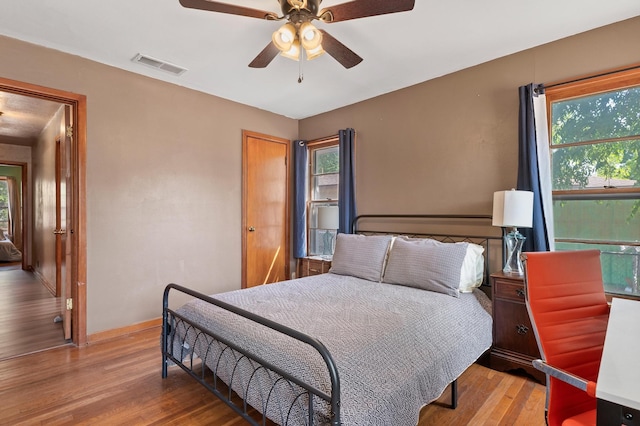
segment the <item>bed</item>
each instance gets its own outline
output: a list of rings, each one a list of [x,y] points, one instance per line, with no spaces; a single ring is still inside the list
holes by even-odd
[[[0,230],[0,262],[16,262],[22,260],[22,253],[16,247],[12,241],[6,236],[2,230]]]
[[[499,237],[368,231],[357,230],[357,224],[364,220],[383,217],[358,217],[354,235],[338,235],[332,267],[329,273],[210,296],[173,284],[166,286],[163,299],[162,376],[167,377],[168,367],[175,364],[224,401],[251,424],[318,425],[416,425],[421,407],[435,400],[452,383],[452,408],[457,404],[456,379],[491,346],[492,322],[490,301],[479,287],[488,275],[490,243]],[[490,221],[487,216],[419,216],[420,220],[427,219]],[[177,309],[169,308],[170,295],[182,294],[194,298]],[[414,220],[417,216],[384,216],[395,221]]]

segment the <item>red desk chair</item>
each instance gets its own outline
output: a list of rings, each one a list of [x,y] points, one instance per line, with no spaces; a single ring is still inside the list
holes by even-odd
[[[583,251],[530,252],[523,255],[525,270],[526,304],[540,351],[542,360],[533,360],[534,367],[547,374],[547,401],[546,410],[547,424],[551,426],[596,425],[596,404],[595,391],[609,314],[609,306],[605,298],[600,261],[600,252],[596,250],[581,250]]]

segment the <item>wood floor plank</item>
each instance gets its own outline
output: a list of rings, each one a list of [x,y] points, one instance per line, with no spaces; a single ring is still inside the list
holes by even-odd
[[[0,424],[23,425],[41,424],[54,425],[186,425],[242,426],[247,423],[228,407],[177,367],[170,368],[168,379],[161,379],[161,358],[159,348],[160,329],[151,329],[111,340],[95,343],[83,348],[67,346],[25,356],[0,361]],[[475,363],[458,379],[459,403],[456,410],[449,409],[450,392],[447,388],[439,400],[423,408],[420,414],[419,426],[474,425],[544,425],[544,387],[526,378],[493,371]]]
[[[64,338],[62,323],[53,321],[60,312],[60,299],[53,296],[33,273],[17,268],[6,269],[6,267],[0,267],[0,360],[35,352],[67,344]]]

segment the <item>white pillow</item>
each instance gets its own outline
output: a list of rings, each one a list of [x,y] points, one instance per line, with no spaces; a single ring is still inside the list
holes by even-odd
[[[336,238],[336,245],[329,272],[336,274],[353,276],[372,281],[378,282],[382,279],[383,269],[390,243],[392,239],[392,235],[376,235],[370,236],[350,234],[338,234]]]
[[[484,276],[484,256],[483,258],[484,247],[471,243],[467,243],[467,250],[465,258],[462,265],[459,290],[463,293],[467,293],[471,292],[482,284]]]

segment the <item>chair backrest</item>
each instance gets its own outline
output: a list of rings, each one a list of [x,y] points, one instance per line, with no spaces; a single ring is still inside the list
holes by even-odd
[[[596,250],[579,250],[581,251],[531,252],[525,254],[525,274],[526,304],[543,360],[553,367],[560,368],[590,381],[596,381],[599,369],[608,319],[609,307],[605,297],[600,260],[600,252]],[[595,408],[596,400],[585,392],[557,379],[548,377],[548,422],[550,426],[561,424],[564,419]]]

